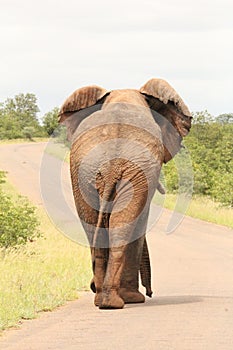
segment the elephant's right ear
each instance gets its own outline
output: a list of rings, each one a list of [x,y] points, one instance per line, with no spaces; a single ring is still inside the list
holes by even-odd
[[[80,88],[75,91],[66,99],[61,108],[59,112],[58,119],[58,123],[63,123],[67,126],[68,140],[71,140],[72,136],[76,129],[83,119],[87,118],[91,114],[100,109],[105,98],[109,93],[108,91],[101,87],[93,85],[94,86],[88,86]]]
[[[188,108],[175,90],[171,86],[169,83],[162,79],[157,79],[155,78],[148,81],[145,85],[141,87],[140,92],[144,95],[151,110],[156,112],[152,113],[155,120],[161,129],[165,152],[164,162],[168,161],[178,152],[181,147],[182,138],[187,135],[191,127],[192,116]]]

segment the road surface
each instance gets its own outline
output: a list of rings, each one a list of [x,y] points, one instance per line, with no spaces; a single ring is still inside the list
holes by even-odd
[[[0,340],[0,349],[9,350],[76,350],[83,349],[108,350],[112,349],[185,350],[232,350],[233,336],[233,231],[227,228],[187,217],[182,222],[173,234],[167,236],[164,231],[171,214],[166,209],[148,236],[153,270],[153,285],[154,295],[152,299],[147,299],[145,304],[137,305],[126,305],[123,310],[100,310],[93,305],[93,294],[84,292],[79,300],[67,304],[50,313],[42,313],[38,320],[24,321],[20,329],[7,331]],[[0,145],[0,168],[7,171],[10,180],[19,190],[22,194],[26,195],[37,204],[43,205],[40,193],[39,175],[41,161],[45,147],[44,143],[30,144]]]

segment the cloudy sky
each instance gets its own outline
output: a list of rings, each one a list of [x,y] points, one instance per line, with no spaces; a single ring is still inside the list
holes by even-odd
[[[60,106],[66,97],[77,88],[92,84],[97,84],[107,89],[126,88],[139,88],[151,77],[160,77],[166,79],[178,92],[193,111],[207,110],[214,115],[233,111],[233,0],[197,0],[193,1],[181,0],[100,0],[96,1],[62,0],[0,0],[0,82],[0,102],[21,92],[30,92],[36,94],[42,115],[56,106]]]

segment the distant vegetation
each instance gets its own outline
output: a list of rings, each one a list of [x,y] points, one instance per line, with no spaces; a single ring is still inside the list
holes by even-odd
[[[44,129],[48,136],[54,135],[53,134],[55,130],[58,126],[58,116],[59,108],[57,107],[56,106],[53,110],[45,114],[43,118],[43,125]]]
[[[5,101],[0,104],[0,140],[9,139],[15,139],[26,138],[31,140],[35,137],[43,137],[50,136],[53,132],[57,126],[57,122],[58,108],[55,108],[44,116],[42,122],[42,126],[40,123],[38,117],[39,108],[37,104],[37,99],[35,95],[30,93],[24,94],[20,93],[13,98],[9,98]]]
[[[26,93],[28,94],[18,94],[13,98],[9,98],[4,102],[0,104],[0,139],[9,139],[22,138],[26,137],[30,139],[36,136],[45,136],[44,127],[40,126],[38,121],[37,114],[39,111],[37,104],[37,100],[34,94]]]
[[[233,113],[219,115],[216,119],[206,111],[202,112],[197,112],[193,114],[193,123],[190,134],[184,140],[184,144],[190,153],[192,161],[192,165],[194,173],[194,194],[206,196],[229,207],[233,207],[233,140],[232,136],[233,130]],[[0,104],[0,140],[6,139],[25,138],[31,140],[35,137],[47,137],[53,135],[54,131],[57,127],[58,108],[56,107],[51,111],[45,114],[40,125],[37,115],[39,111],[36,95],[27,93],[29,94],[19,94],[13,98],[9,98],[4,102]],[[174,160],[164,166],[167,191],[174,194],[178,188],[178,176]],[[60,135],[60,141],[65,143],[65,136],[63,132]]]
[[[212,199],[221,203],[226,206],[233,207],[233,136],[233,114],[224,114],[214,118],[206,111],[193,114],[193,124],[189,135],[184,139],[183,143],[190,152],[194,174],[194,194],[207,196]],[[164,168],[167,188],[169,192],[174,193],[178,188],[177,172],[174,161],[170,161]]]

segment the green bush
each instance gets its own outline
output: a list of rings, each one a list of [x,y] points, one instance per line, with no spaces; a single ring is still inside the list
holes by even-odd
[[[220,202],[224,205],[231,207],[233,206],[233,194],[232,190],[233,184],[233,140],[232,136],[233,130],[233,114],[228,114],[222,115],[217,118],[212,117],[207,111],[195,113],[192,127],[190,132],[183,142],[190,153],[192,164],[194,179],[194,194],[207,196],[216,201]],[[182,154],[182,150],[174,159],[164,166],[164,171],[166,182],[167,191],[171,193],[175,192],[179,189],[178,180],[179,176],[177,169],[184,171],[184,175],[193,175],[187,173],[184,166],[177,161]]]
[[[26,198],[19,196],[17,201],[14,201],[2,191],[0,187],[0,247],[5,249],[13,247],[17,247],[21,245],[25,245],[29,241],[31,241],[40,235],[38,228],[39,223],[36,216],[35,212],[35,208],[30,204]],[[0,184],[4,182],[4,176],[3,172],[0,172]]]
[[[31,126],[27,126],[29,127],[24,127],[22,131],[23,136],[28,139],[31,140],[32,140],[33,137],[35,133],[35,128]]]

